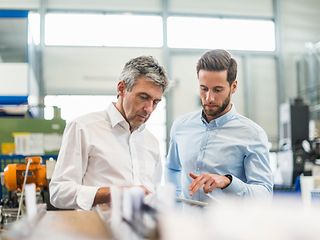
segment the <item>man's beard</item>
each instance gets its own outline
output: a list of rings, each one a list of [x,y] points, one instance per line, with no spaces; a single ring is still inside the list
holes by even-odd
[[[203,107],[203,110],[207,117],[208,116],[215,118],[219,116],[220,116],[221,113],[225,111],[225,110],[228,106],[230,102],[231,95],[231,91],[228,96],[224,101],[221,106],[219,106],[216,110],[212,109],[206,109],[204,105],[202,103]]]

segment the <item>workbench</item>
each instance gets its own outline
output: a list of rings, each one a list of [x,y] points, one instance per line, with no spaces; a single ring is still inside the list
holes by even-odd
[[[83,240],[87,239],[93,240],[104,239],[112,239],[112,235],[110,230],[106,223],[105,224],[96,211],[83,211],[70,210],[66,211],[48,211],[43,214],[36,224],[32,225],[30,233],[28,236],[24,236],[24,239],[31,240],[40,240],[38,239],[55,240],[57,239],[62,240]],[[16,239],[11,236],[7,239]]]

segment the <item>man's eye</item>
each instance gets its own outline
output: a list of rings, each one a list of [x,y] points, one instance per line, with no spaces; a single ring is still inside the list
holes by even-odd
[[[144,95],[140,95],[140,97],[143,101],[144,100],[148,99],[148,96]]]
[[[208,89],[203,87],[199,88],[202,90],[200,91],[208,91]]]

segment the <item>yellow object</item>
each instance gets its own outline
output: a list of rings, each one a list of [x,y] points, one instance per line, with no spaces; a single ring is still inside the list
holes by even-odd
[[[10,191],[16,191],[20,192],[22,188],[24,177],[26,173],[26,169],[28,160],[31,159],[31,162],[28,170],[28,174],[26,182],[27,184],[32,183],[36,184],[37,191],[40,191],[44,187],[48,185],[46,177],[46,166],[41,164],[42,157],[26,157],[26,163],[16,164],[9,164],[5,167],[4,172],[4,184],[6,188]]]
[[[13,154],[15,150],[15,144],[13,143],[7,142],[5,142],[1,144],[1,153],[4,154]]]

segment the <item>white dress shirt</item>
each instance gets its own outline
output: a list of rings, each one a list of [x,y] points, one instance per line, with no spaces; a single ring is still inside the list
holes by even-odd
[[[80,208],[86,210],[91,209],[97,191],[100,187],[142,185],[153,191],[156,184],[160,183],[162,170],[161,167],[161,160],[158,142],[154,136],[146,129],[144,124],[131,133],[129,125],[113,104],[111,104],[106,111],[96,112],[82,116],[67,124],[64,134],[56,166],[50,184],[50,199],[52,204],[59,208]]]

